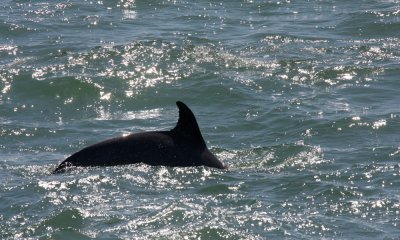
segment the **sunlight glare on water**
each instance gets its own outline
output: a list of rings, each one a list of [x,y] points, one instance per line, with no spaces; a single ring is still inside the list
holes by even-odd
[[[129,0],[107,1],[42,1],[0,1],[0,239],[7,239],[263,239],[396,239],[400,236],[399,225],[400,124],[399,99],[400,54],[399,9],[397,1],[201,1],[142,1]],[[175,127],[179,114],[175,103],[179,100],[185,102],[194,112],[208,148],[229,167],[227,171],[203,167],[175,168],[137,164],[127,166],[78,168],[64,174],[51,174],[56,165],[72,154],[87,146],[111,138],[143,131],[167,131]]]

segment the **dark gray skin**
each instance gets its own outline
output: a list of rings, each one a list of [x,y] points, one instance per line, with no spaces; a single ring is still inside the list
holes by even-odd
[[[87,147],[75,153],[60,163],[53,173],[58,173],[65,172],[66,168],[73,167],[102,166],[110,166],[141,163],[156,166],[160,165],[164,166],[177,167],[206,166],[222,169],[227,168],[209,151],[203,138],[193,112],[183,103],[178,100],[177,105],[179,109],[179,118],[176,127],[169,131],[157,131],[137,133],[131,134],[127,136],[110,139]]]

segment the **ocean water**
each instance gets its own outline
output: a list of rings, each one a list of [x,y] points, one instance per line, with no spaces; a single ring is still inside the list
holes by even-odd
[[[0,5],[0,239],[400,239],[400,2],[396,0],[324,1],[252,1],[173,1],[95,0],[91,1],[1,0]],[[230,169],[222,170],[203,167],[183,168],[155,167],[140,165],[79,169],[63,174],[52,175],[51,171],[66,157],[86,146],[109,138],[134,132],[172,129],[178,118],[177,99],[184,102],[194,111],[208,146]]]

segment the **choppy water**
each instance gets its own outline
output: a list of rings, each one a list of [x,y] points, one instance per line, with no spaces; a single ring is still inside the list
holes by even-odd
[[[399,239],[400,235],[400,5],[399,1],[85,1],[48,1],[2,0],[0,7],[0,239],[248,239]],[[178,115],[175,100],[182,100],[190,106],[196,115],[204,136],[211,150],[231,168],[227,171],[205,168],[173,168],[138,165],[82,169],[65,174],[51,175],[51,170],[64,158],[87,145],[112,137],[132,132],[174,128]]]

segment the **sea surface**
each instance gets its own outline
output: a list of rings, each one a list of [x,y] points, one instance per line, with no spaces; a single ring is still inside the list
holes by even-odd
[[[400,0],[325,1],[313,0],[272,1],[250,0],[215,1],[55,0],[1,0],[0,5],[0,239],[400,239]],[[62,174],[51,174],[52,170],[65,158],[84,147],[109,138],[136,132],[173,129],[177,121],[179,111],[174,103],[179,100],[185,102],[194,112],[208,146],[230,169],[224,170],[202,167],[180,168],[140,165],[82,168]]]

